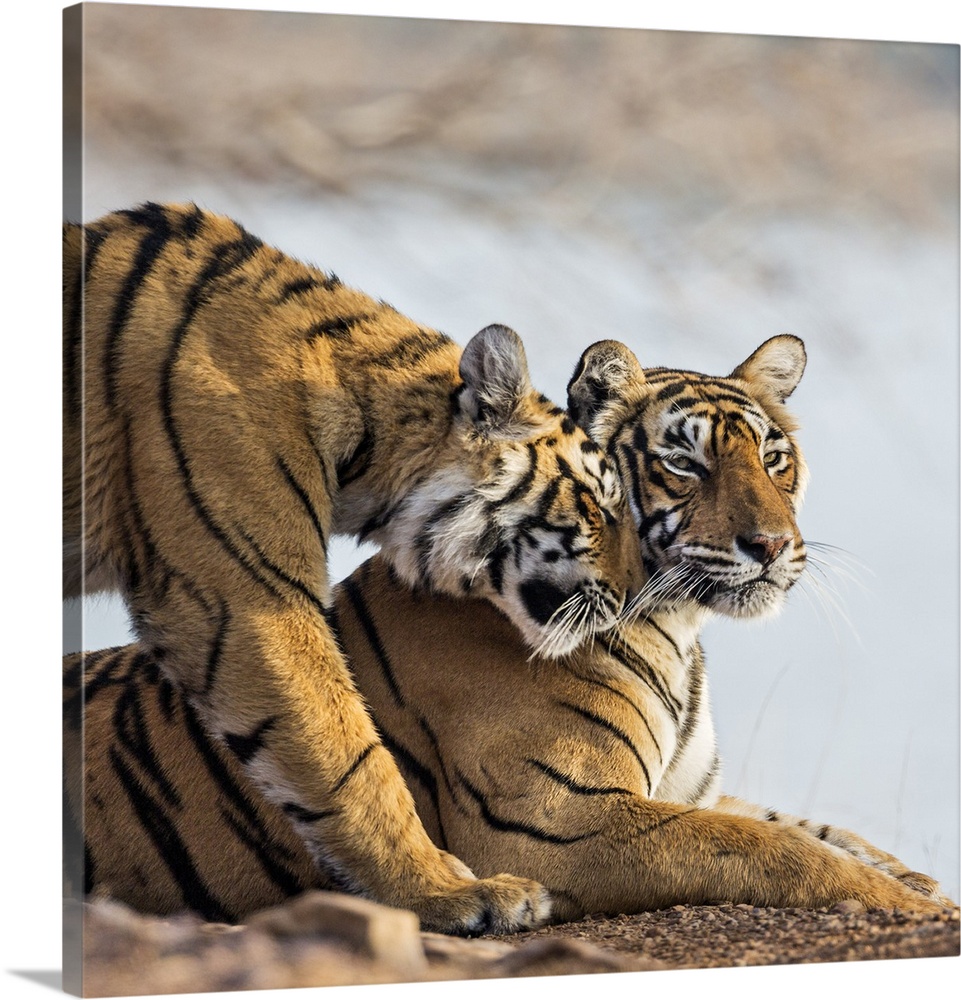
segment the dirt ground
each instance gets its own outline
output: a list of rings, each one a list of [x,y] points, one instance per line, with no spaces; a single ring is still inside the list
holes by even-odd
[[[596,916],[519,935],[465,939],[420,932],[414,915],[339,894],[316,892],[254,915],[242,926],[205,923],[191,916],[146,917],[106,900],[65,911],[67,926],[77,926],[76,915],[83,912],[84,996],[110,996],[517,977],[955,956],[961,952],[958,908],[928,915],[866,909],[850,900],[828,910],[772,909],[746,905],[678,906],[663,911],[611,917]]]
[[[709,906],[678,906],[662,911],[613,917],[591,916],[579,921],[513,937],[514,942],[562,939],[585,942],[620,956],[657,963],[660,967],[678,969],[789,964],[895,958],[959,955],[959,913],[956,908],[935,916],[878,910],[868,911],[852,900],[828,910],[755,908],[746,904]]]

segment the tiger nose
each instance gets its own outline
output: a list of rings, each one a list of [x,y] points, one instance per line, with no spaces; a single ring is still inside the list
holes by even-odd
[[[777,536],[768,535],[758,533],[749,538],[737,537],[736,541],[739,548],[754,560],[766,566],[775,560],[792,538],[791,534],[787,533]]]

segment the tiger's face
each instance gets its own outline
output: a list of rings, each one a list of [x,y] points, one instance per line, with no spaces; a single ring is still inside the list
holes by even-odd
[[[641,574],[639,545],[619,477],[607,456],[567,414],[531,388],[519,339],[504,328],[493,328],[482,351],[469,344],[461,364],[463,384],[452,402],[454,412],[447,441],[431,475],[413,488],[393,515],[382,541],[382,551],[405,584],[451,595],[487,598],[515,624],[534,651],[549,657],[560,657],[615,624]]]
[[[761,617],[776,612],[805,568],[805,545],[795,520],[807,481],[807,467],[792,433],[795,425],[783,405],[803,373],[805,358],[802,341],[788,335],[770,339],[728,377],[711,377],[692,372],[656,368],[643,371],[624,345],[599,344],[571,385],[571,406],[605,444],[621,471],[638,533],[648,580],[637,606],[642,610],[688,603],[734,617]],[[600,400],[589,381],[602,358],[615,358],[624,375],[617,395]]]

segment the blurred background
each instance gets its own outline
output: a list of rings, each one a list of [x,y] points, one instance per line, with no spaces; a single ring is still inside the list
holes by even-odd
[[[264,240],[318,265],[462,343],[488,322],[506,322],[525,338],[535,383],[558,403],[581,350],[597,338],[623,339],[644,363],[726,374],[773,333],[794,332],[808,345],[809,367],[792,403],[813,477],[800,523],[807,538],[833,546],[775,621],[757,625],[716,620],[704,634],[728,793],[853,829],[934,877],[958,900],[958,425],[958,46],[122,5],[84,4],[82,33],[67,49],[68,66],[83,70],[82,116],[68,117],[67,130],[83,144],[82,219],[147,200],[190,200],[231,215]],[[65,640],[89,649],[128,641],[127,618],[118,600],[99,597],[82,602],[83,636]],[[366,554],[345,541],[334,552],[334,576],[344,577]]]

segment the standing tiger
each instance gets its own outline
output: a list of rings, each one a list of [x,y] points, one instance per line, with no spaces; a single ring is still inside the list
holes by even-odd
[[[117,587],[127,600],[139,641],[134,660],[156,662],[261,795],[287,819],[324,882],[417,912],[425,926],[451,932],[536,927],[550,912],[545,890],[531,880],[493,873],[483,881],[428,839],[394,759],[381,740],[348,671],[327,617],[326,549],[332,533],[377,541],[400,580],[432,592],[483,597],[508,617],[528,643],[557,657],[615,623],[640,557],[616,475],[580,427],[531,387],[523,347],[514,331],[492,325],[464,348],[318,270],[269,247],[232,221],[189,205],[146,205],[64,229],[64,452],[65,594]],[[134,793],[138,778],[118,758],[115,775]]]
[[[821,907],[852,897],[870,906],[935,912],[945,903],[935,882],[847,831],[776,813],[720,794],[720,774],[699,632],[712,613],[751,617],[773,612],[805,569],[805,547],[795,521],[808,475],[785,403],[803,373],[806,355],[799,339],[782,335],[766,342],[727,378],[641,366],[625,346],[606,341],[587,349],[569,387],[569,410],[614,460],[621,472],[649,577],[620,625],[557,660],[530,654],[517,629],[487,601],[411,589],[382,555],[368,561],[336,589],[334,613],[341,642],[382,737],[413,791],[419,814],[434,841],[484,875],[506,869],[542,882],[552,894],[552,920],[723,900],[784,907]],[[158,913],[192,907],[215,919],[234,919],[321,883],[280,812],[253,789],[229,753],[207,736],[194,710],[135,646],[67,658],[65,697],[74,712],[86,670],[88,888]],[[119,761],[138,777],[138,794],[116,776]],[[79,811],[79,766],[69,775],[72,810]],[[147,816],[136,796],[150,789],[157,809]],[[76,746],[79,735],[68,726],[67,741]]]

